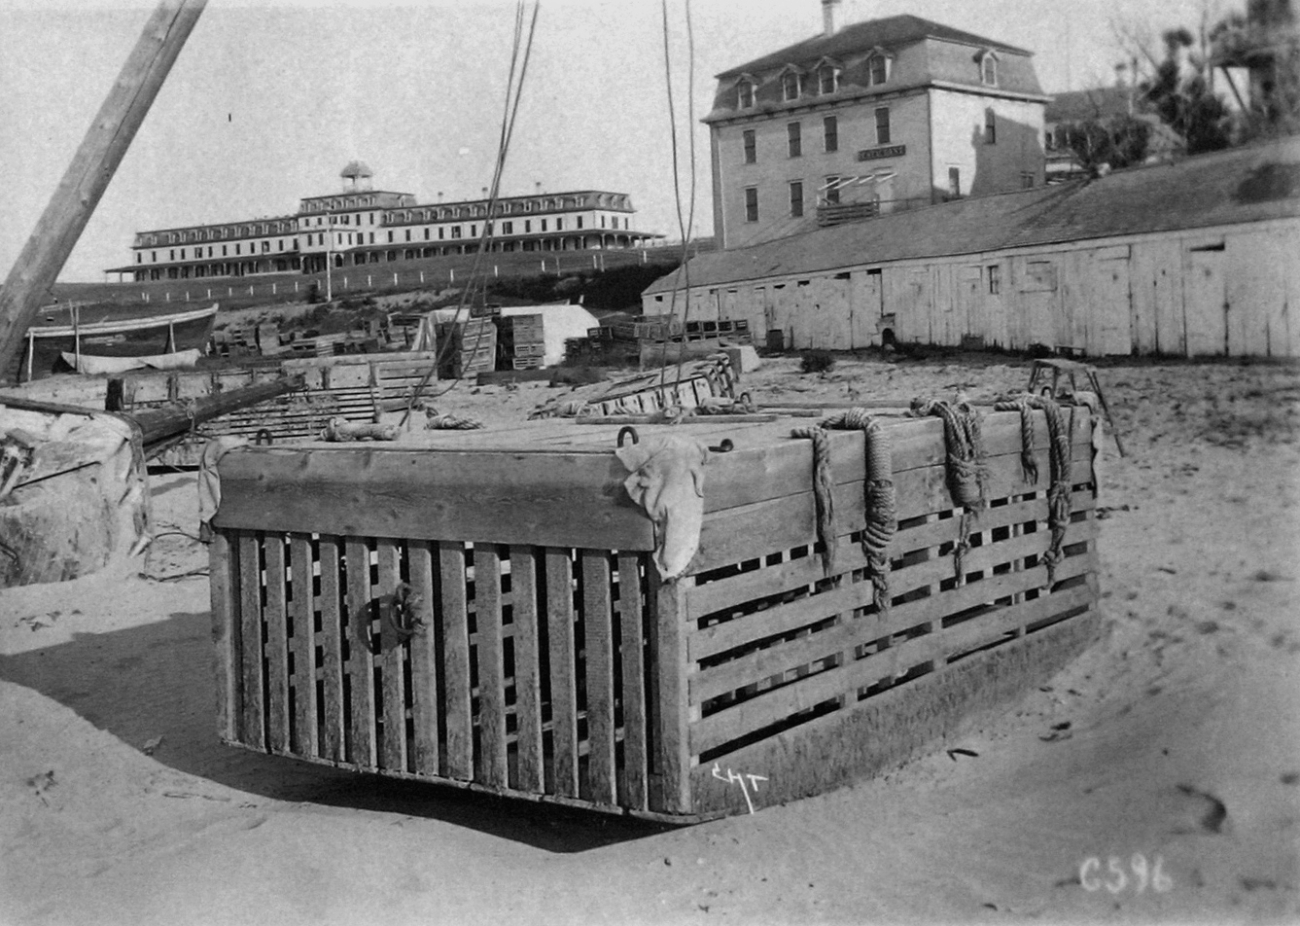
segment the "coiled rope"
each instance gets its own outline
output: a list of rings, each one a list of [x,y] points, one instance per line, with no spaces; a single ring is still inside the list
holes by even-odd
[[[485,426],[482,421],[471,417],[463,417],[450,414],[438,414],[435,410],[429,409],[426,413],[425,430],[458,430],[481,429]]]
[[[1062,546],[1072,512],[1072,502],[1070,486],[1070,434],[1059,404],[1050,397],[1030,394],[1001,398],[994,406],[996,410],[1019,410],[1021,415],[1022,466],[1025,456],[1032,456],[1033,437],[1031,411],[1036,408],[1043,411],[1048,425],[1050,480],[1048,491],[1050,543],[1041,560],[1047,568],[1049,585],[1055,581],[1055,569],[1063,558]],[[1032,480],[1026,475],[1027,481],[1036,482],[1037,470],[1035,465]]]
[[[979,513],[987,507],[987,471],[979,413],[965,401],[955,405],[939,400],[928,400],[917,397],[911,402],[911,414],[917,417],[935,416],[943,420],[945,441],[946,477],[953,500],[964,509],[959,524],[959,536],[953,554],[955,576],[960,584],[964,575],[963,566],[964,558],[970,547],[970,533]]]
[[[814,496],[817,506],[818,534],[823,546],[823,561],[828,574],[833,572],[837,540],[833,507],[833,479],[827,430],[860,430],[864,433],[865,456],[864,507],[865,523],[862,535],[862,547],[867,560],[867,570],[873,585],[873,602],[879,615],[885,615],[890,608],[888,547],[897,529],[896,498],[892,475],[892,452],[885,428],[863,408],[855,408],[823,420],[818,426],[798,428],[791,433],[795,438],[808,438],[814,441]]]
[[[878,615],[883,617],[890,608],[888,547],[897,530],[896,495],[892,475],[892,449],[885,427],[863,408],[854,408],[823,420],[823,426],[831,429],[863,431],[865,450],[864,511],[865,517],[862,545],[868,564],[868,572],[873,584],[873,599]]]
[[[829,576],[833,573],[837,547],[837,534],[834,523],[834,507],[833,496],[834,482],[831,464],[829,436],[821,426],[798,427],[792,431],[792,437],[813,440],[813,481],[816,510],[818,537],[822,544],[822,561],[825,574]]]

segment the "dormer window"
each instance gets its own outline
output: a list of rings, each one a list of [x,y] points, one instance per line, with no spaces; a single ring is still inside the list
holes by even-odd
[[[750,109],[754,107],[755,103],[755,85],[752,79],[743,76],[738,82],[736,86],[737,98],[737,109]]]
[[[883,49],[877,48],[872,51],[867,60],[868,78],[868,86],[874,86],[882,85],[888,81],[892,67],[892,58]]]
[[[987,51],[982,54],[980,61],[981,75],[981,81],[984,85],[996,87],[998,85],[997,64],[997,57],[992,51]]]
[[[801,86],[800,73],[792,67],[782,73],[781,78],[781,88],[783,101],[788,102],[794,101],[799,99],[801,92]]]
[[[819,93],[825,95],[834,93],[838,90],[839,78],[839,70],[829,65],[823,65],[818,72],[818,79]]]

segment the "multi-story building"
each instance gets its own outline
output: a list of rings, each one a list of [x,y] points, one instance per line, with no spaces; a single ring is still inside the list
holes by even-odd
[[[485,239],[488,250],[497,252],[624,248],[640,246],[664,236],[632,229],[634,211],[628,194],[592,190],[499,197],[489,210],[489,198],[421,205],[412,194],[371,189],[369,169],[355,161],[343,169],[344,189],[338,193],[303,198],[295,215],[137,232],[132,248],[132,263],[106,271],[137,282],[291,272],[320,273],[331,263],[337,268],[477,251]]]
[[[1028,51],[907,14],[838,27],[838,0],[823,0],[823,33],[719,74],[714,106],[703,121],[710,126],[715,232],[723,249],[788,235],[809,227],[956,198],[1037,186],[1044,182],[1043,111],[1049,97],[1042,93]]]

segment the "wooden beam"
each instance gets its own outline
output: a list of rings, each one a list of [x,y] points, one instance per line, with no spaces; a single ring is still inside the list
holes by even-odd
[[[103,194],[185,42],[208,0],[161,0],[92,123],[65,174],[0,291],[0,372],[14,369],[24,342],[24,336]]]

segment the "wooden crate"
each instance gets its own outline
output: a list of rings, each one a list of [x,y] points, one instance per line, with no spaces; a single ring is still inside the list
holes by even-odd
[[[1035,413],[1036,480],[1023,476],[1018,415],[998,412],[984,419],[989,505],[969,527],[960,576],[953,569],[964,517],[948,490],[940,421],[893,418],[887,426],[900,524],[888,548],[891,607],[878,612],[859,539],[866,523],[862,433],[830,432],[838,563],[828,576],[819,557],[810,442],[788,436],[797,421],[690,428],[700,439],[736,445],[707,463],[701,546],[685,577],[665,584],[651,563],[653,527],[622,491],[614,428],[543,420],[503,431],[429,432],[397,445],[238,448],[221,458],[222,503],[211,548],[212,608],[218,662],[220,736],[232,745],[370,772],[680,822],[751,810],[821,791],[904,761],[957,731],[970,714],[1003,705],[1041,684],[1093,638],[1097,628],[1097,528],[1090,420],[1084,412],[1070,415],[1072,513],[1052,582],[1042,557],[1048,549],[1048,442],[1042,413]],[[391,619],[401,582],[421,597],[424,626],[404,640]]]
[[[436,361],[433,351],[299,359],[261,363],[239,368],[208,371],[133,372],[123,375],[123,412],[174,405],[286,376],[301,376],[305,388],[231,413],[196,426],[192,434],[160,454],[153,462],[176,466],[196,466],[207,439],[222,436],[253,437],[265,430],[275,443],[315,438],[331,418],[340,417],[350,421],[372,421],[378,404],[408,397]]]

